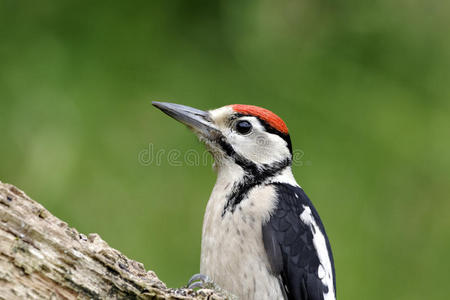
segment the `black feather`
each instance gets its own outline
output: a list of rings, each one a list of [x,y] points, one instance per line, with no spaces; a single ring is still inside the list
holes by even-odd
[[[222,214],[223,217],[229,210],[232,214],[239,203],[246,197],[250,190],[259,185],[263,184],[267,179],[272,177],[282,172],[285,168],[291,164],[291,158],[286,159],[269,165],[264,164],[257,168],[250,168],[241,165],[245,173],[245,174],[241,181],[235,182],[231,192],[227,197],[227,201],[225,205]]]
[[[273,183],[277,193],[278,201],[270,219],[262,228],[263,236],[263,241],[274,276],[281,276],[283,285],[286,287],[285,291],[288,300],[323,300],[323,295],[330,288],[335,290],[335,276],[334,263],[329,242],[324,227],[316,210],[309,199],[301,188],[281,183]],[[325,237],[328,251],[332,267],[333,277],[333,287],[326,287],[319,278],[317,273],[320,263],[318,255],[313,243],[313,235],[312,228],[301,221],[300,216],[304,209],[303,205],[309,207],[320,230]]]

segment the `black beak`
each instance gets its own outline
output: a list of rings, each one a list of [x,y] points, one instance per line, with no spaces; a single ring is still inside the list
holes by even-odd
[[[153,101],[152,105],[156,107],[171,117],[180,122],[186,125],[190,128],[195,132],[207,138],[212,139],[216,134],[217,136],[218,131],[213,124],[208,112],[196,109],[191,107],[178,104],[162,102]]]

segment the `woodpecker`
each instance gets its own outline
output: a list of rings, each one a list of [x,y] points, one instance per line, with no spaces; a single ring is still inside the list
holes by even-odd
[[[297,183],[291,170],[292,160],[292,148],[290,136],[285,122],[275,114],[266,109],[250,105],[233,104],[209,111],[205,111],[178,104],[158,102],[152,104],[168,115],[186,125],[203,141],[214,159],[214,167],[217,172],[217,179],[207,204],[203,222],[201,252],[200,273],[192,277],[193,286],[198,286],[210,280],[216,285],[241,299],[266,299],[327,300],[336,299],[336,282],[333,256],[328,238],[321,220],[316,209],[301,187]]]

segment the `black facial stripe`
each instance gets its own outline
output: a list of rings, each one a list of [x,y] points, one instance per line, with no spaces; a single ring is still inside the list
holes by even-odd
[[[282,161],[279,161],[269,165],[265,164],[260,168],[256,168],[253,172],[249,172],[244,167],[245,174],[242,180],[234,184],[232,191],[227,197],[227,201],[225,205],[222,214],[222,218],[226,213],[227,211],[234,212],[238,204],[243,200],[250,190],[256,186],[263,184],[267,179],[272,177],[278,174],[291,164],[291,159],[288,158]]]
[[[258,172],[258,168],[257,168],[256,164],[239,154],[235,152],[234,148],[226,141],[224,136],[222,134],[217,140],[217,142],[225,153],[234,160],[234,162],[240,166],[244,169],[244,172],[252,174]]]
[[[271,126],[265,121],[257,117],[257,118],[261,124],[265,129],[268,133],[275,134],[279,136],[284,140],[286,141],[288,149],[289,149],[291,156],[292,154],[292,145],[291,141],[290,136],[289,134],[285,134],[277,130]]]
[[[230,194],[227,195],[227,200],[222,213],[222,218],[226,213],[227,211],[234,212],[237,206],[245,197],[252,188],[262,184],[270,178],[278,174],[291,164],[291,158],[287,158],[281,161],[276,162],[272,164],[264,164],[258,168],[258,167],[255,163],[239,154],[235,151],[231,144],[227,142],[224,136],[221,133],[215,140],[228,157],[232,158],[237,165],[241,166],[245,173],[243,179],[240,181],[235,183]]]

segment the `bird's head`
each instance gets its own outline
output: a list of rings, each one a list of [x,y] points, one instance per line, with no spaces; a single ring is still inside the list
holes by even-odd
[[[205,111],[178,104],[159,102],[153,102],[153,105],[175,119],[186,125],[195,132],[200,139],[205,143],[208,149],[212,154],[219,169],[231,165],[238,165],[245,171],[254,175],[267,172],[268,169],[279,169],[290,165],[292,158],[292,148],[289,133],[286,125],[280,117],[266,109],[255,106],[237,104],[225,106],[214,110]]]

